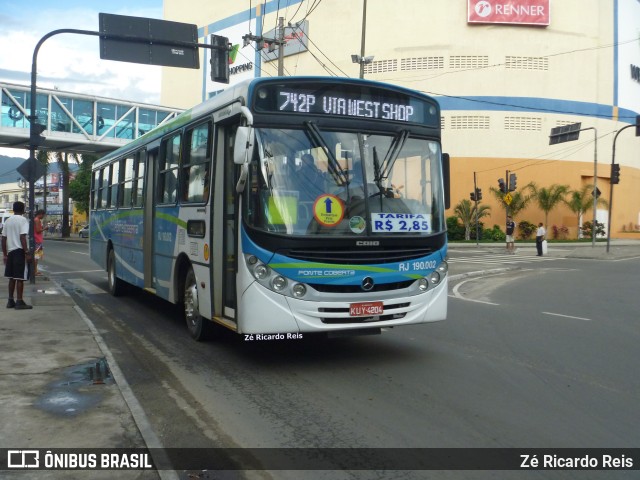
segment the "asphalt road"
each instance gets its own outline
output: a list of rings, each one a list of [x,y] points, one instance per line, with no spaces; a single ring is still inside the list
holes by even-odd
[[[190,339],[176,308],[139,290],[117,300],[106,294],[106,276],[89,261],[85,245],[49,241],[43,268],[66,288],[99,329],[160,438],[166,447],[425,447],[549,447],[637,447],[640,439],[637,410],[640,395],[640,380],[634,369],[640,362],[637,289],[640,259],[615,262],[569,259],[542,262],[526,261],[516,269],[498,275],[462,278],[451,284],[448,321],[395,329],[377,336],[330,340],[307,339],[296,342],[244,342],[241,337],[224,330],[215,342],[197,343]],[[395,472],[350,472],[305,472],[305,478],[513,478],[513,472]],[[563,472],[542,472],[537,478],[632,478],[628,472]],[[253,472],[259,478],[285,478],[284,473]],[[495,257],[486,254],[487,267],[495,268]],[[299,472],[290,472],[289,478],[302,478]]]

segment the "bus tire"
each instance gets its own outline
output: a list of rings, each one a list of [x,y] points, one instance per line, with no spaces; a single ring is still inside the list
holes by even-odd
[[[202,317],[199,311],[198,289],[195,274],[193,269],[190,265],[185,276],[183,298],[184,316],[190,336],[197,341],[203,341],[208,338],[211,330],[211,325],[209,321]]]
[[[116,261],[114,249],[110,249],[108,254],[107,263],[108,285],[109,291],[112,296],[120,296],[124,293],[125,287],[124,282],[116,276]]]

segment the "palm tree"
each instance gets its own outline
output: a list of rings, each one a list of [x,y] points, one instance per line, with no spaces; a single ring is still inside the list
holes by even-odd
[[[536,201],[540,209],[545,212],[545,226],[548,225],[548,213],[552,210],[560,203],[565,202],[565,197],[569,191],[569,186],[554,184],[548,188],[544,187],[539,187],[532,181],[527,187],[531,190],[532,196]]]
[[[454,212],[462,221],[465,228],[465,240],[470,240],[471,225],[476,222],[476,203],[464,198],[454,207]],[[480,205],[479,203],[477,211],[478,213],[477,218],[479,219],[489,215],[490,207],[486,205]]]
[[[592,194],[593,190],[593,185],[586,185],[580,190],[573,190],[569,192],[569,199],[564,201],[568,208],[576,215],[578,228],[580,225],[580,221],[583,214],[593,207],[593,198]],[[599,197],[597,200],[597,204],[602,206],[608,209],[608,202],[603,198]],[[577,230],[577,237],[580,238],[580,227]]]
[[[510,215],[515,218],[519,212],[523,210],[528,205],[532,198],[531,196],[527,195],[522,191],[515,191],[509,192],[512,198],[512,201],[508,206],[504,199],[506,194],[501,192],[498,188],[490,187],[490,191],[499,202],[499,203],[506,211],[508,209]],[[530,185],[526,185],[523,190],[527,188]]]

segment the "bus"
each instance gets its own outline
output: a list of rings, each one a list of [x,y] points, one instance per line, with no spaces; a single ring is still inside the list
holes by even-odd
[[[448,203],[448,155],[441,153],[440,109],[436,100],[417,91],[366,80],[328,77],[277,77],[252,79],[233,86],[95,162],[92,168],[89,247],[92,259],[107,271],[109,292],[116,297],[134,285],[181,307],[190,336],[200,341],[220,325],[251,339],[298,339],[315,332],[327,337],[376,333],[397,326],[444,320],[447,313],[447,237],[444,211]]]

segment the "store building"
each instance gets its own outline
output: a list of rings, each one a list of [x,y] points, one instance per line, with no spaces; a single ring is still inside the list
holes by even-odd
[[[640,137],[635,137],[635,128],[627,128],[616,137],[616,131],[633,124],[640,113],[640,0],[464,0],[403,0],[392,4],[385,0],[299,0],[252,2],[192,0],[188,5],[178,0],[164,0],[164,19],[197,24],[201,42],[209,42],[209,34],[226,35],[234,46],[231,83],[254,76],[278,75],[278,50],[256,49],[257,41],[244,45],[243,36],[276,38],[279,18],[285,19],[284,75],[321,75],[358,77],[362,65],[365,78],[404,86],[436,96],[442,104],[443,149],[451,155],[452,207],[446,215],[453,216],[453,207],[474,190],[474,172],[485,203],[491,207],[491,217],[484,219],[485,228],[497,224],[504,228],[505,211],[489,191],[508,172],[516,174],[518,189],[533,181],[541,188],[564,184],[576,191],[594,183],[607,201],[610,195],[610,177],[614,140],[616,161],[621,167],[619,184],[614,187],[611,221],[611,237],[640,237],[640,216]],[[204,100],[226,86],[210,82],[208,52],[202,51],[201,70],[163,68],[161,103],[186,108]],[[570,239],[576,237],[580,221],[592,221],[592,209],[580,219],[563,204],[550,211],[547,228],[567,227]],[[549,145],[550,129],[580,122],[583,130],[576,141]],[[544,222],[544,212],[532,204],[517,215],[516,221]],[[598,205],[597,221],[608,224],[608,209]],[[353,63],[352,56],[373,57],[371,63]],[[366,5],[366,28],[363,43],[362,26]]]

